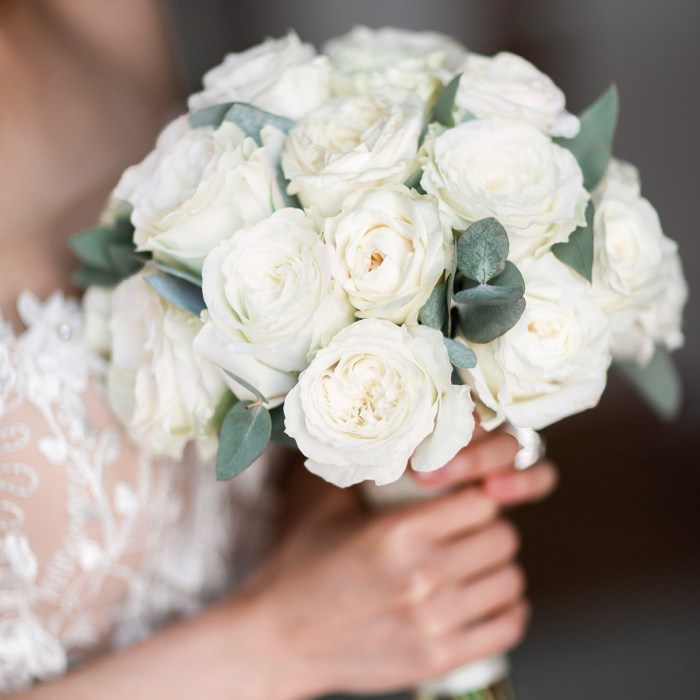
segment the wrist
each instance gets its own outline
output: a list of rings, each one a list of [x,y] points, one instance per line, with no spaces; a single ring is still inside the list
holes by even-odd
[[[217,615],[218,637],[216,644],[219,650],[225,649],[221,663],[225,665],[233,697],[243,700],[304,700],[329,690],[319,682],[318,669],[312,668],[308,660],[295,653],[294,646],[280,631],[276,604],[270,595],[253,590],[249,587],[222,605],[220,615],[213,608],[212,613]]]

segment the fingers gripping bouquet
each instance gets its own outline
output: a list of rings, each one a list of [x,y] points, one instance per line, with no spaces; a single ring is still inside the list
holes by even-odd
[[[643,196],[636,169],[611,157],[618,98],[613,87],[578,118],[565,111],[565,97],[549,78],[517,55],[479,56],[441,34],[359,28],[329,43],[322,55],[292,34],[228,57],[204,77],[204,90],[190,98],[190,112],[167,125],[150,155],[124,173],[99,227],[77,234],[71,246],[84,263],[76,279],[86,287],[87,333],[110,359],[109,390],[112,405],[134,439],[147,451],[177,458],[190,440],[216,459],[218,478],[229,479],[259,458],[271,437],[295,442],[311,471],[342,487],[368,481],[382,486],[399,480],[408,465],[419,471],[437,470],[471,440],[475,410],[489,430],[507,421],[518,428],[539,429],[597,404],[605,388],[608,369],[613,359],[666,416],[678,407],[678,387],[668,353],[682,345],[681,315],[687,292],[675,243],[664,235],[654,208]],[[486,690],[477,683],[453,692]]]

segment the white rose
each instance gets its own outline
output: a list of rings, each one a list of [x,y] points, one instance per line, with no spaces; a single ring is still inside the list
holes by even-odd
[[[202,326],[200,320],[168,303],[145,282],[142,275],[136,275],[118,285],[112,295],[112,311],[110,327],[112,340],[111,361],[108,378],[108,394],[113,410],[126,427],[131,438],[145,451],[154,455],[179,458],[186,444],[194,438],[205,458],[215,452],[219,414],[228,394],[226,386],[215,369],[198,358],[193,351],[193,341]]]
[[[627,359],[633,357],[643,365],[651,358],[656,342],[672,350],[682,345],[681,319],[687,291],[675,242],[664,235],[657,212],[647,200],[641,197],[639,177],[633,167],[614,160],[596,196],[597,202],[594,221],[594,256],[592,298],[608,315],[612,327],[614,356]]]
[[[258,222],[284,204],[277,180],[277,169],[284,136],[280,131],[271,127],[262,128],[262,148],[233,123],[225,122],[216,129],[209,127],[184,130],[177,138],[159,142],[155,150],[142,163],[127,169],[115,191],[117,197],[127,200],[133,205],[132,222],[135,228],[134,239],[139,250],[153,251],[157,257],[183,265],[198,273],[205,255],[222,240],[228,238],[238,229]]]
[[[324,46],[324,52],[329,56],[332,68],[331,83],[334,94],[339,95],[361,94],[391,88],[395,88],[418,95],[425,102],[430,101],[442,84],[449,82],[466,57],[466,49],[452,38],[435,32],[418,32],[395,28],[371,29],[360,25],[346,34],[331,40]]]
[[[684,343],[684,335],[682,331],[683,310],[688,299],[688,287],[684,275],[679,255],[675,253],[669,260],[664,273],[666,285],[661,294],[650,303],[638,309],[632,325],[623,333],[613,335],[612,355],[618,359],[634,359],[640,365],[646,365],[652,357],[656,346],[660,346],[670,351],[678,350]]]
[[[424,304],[452,261],[452,231],[442,220],[433,197],[422,196],[400,184],[392,188],[361,191],[353,194],[345,200],[340,216],[325,221],[324,238],[334,248],[335,262],[334,274],[361,318],[381,318],[397,323],[417,323],[419,310]]]
[[[281,210],[255,226],[241,230],[230,240],[223,242],[208,255],[203,266],[203,291],[207,308],[204,327],[196,339],[194,350],[213,363],[241,378],[269,398],[272,406],[281,404],[285,395],[296,382],[296,374],[307,366],[309,354],[338,330],[353,321],[352,308],[342,294],[337,291],[331,279],[331,252],[302,211],[290,208]],[[226,375],[226,380],[240,399],[255,399],[253,394]]]
[[[105,357],[109,355],[112,343],[110,328],[111,304],[112,288],[92,286],[87,289],[82,300],[84,338],[87,346],[97,353]]]
[[[553,143],[535,127],[523,122],[494,118],[473,120],[443,132],[434,129],[427,139],[421,184],[427,193],[436,196],[454,228],[465,229],[474,221],[493,216],[507,229],[510,245],[510,259],[516,262],[533,255],[537,256],[546,253],[554,243],[566,241],[574,230],[585,223],[585,213],[589,196],[583,185],[583,176],[577,161],[569,151]]]
[[[289,193],[298,195],[304,207],[313,207],[323,216],[332,216],[338,213],[345,197],[354,191],[394,183],[403,183],[414,169],[419,137],[422,127],[422,108],[416,99],[398,103],[378,93],[334,100],[315,111],[299,122],[288,134],[282,157],[283,170],[290,181]]]
[[[474,426],[473,405],[467,386],[454,386],[451,382],[452,367],[440,332],[423,326],[399,326],[383,320],[367,319],[355,323],[341,331],[326,348],[319,351],[285,401],[285,429],[296,441],[310,471],[339,486],[349,486],[369,479],[380,485],[395,481],[402,475],[410,457],[412,468],[421,471],[431,471],[444,465],[470,440]]]
[[[298,119],[330,98],[330,71],[326,57],[318,56],[311,45],[302,43],[293,31],[286,36],[278,39],[270,39],[245,51],[226,55],[222,63],[206,73],[203,78],[204,90],[191,96],[188,105],[192,111],[212,105],[234,101],[248,103],[266,111],[293,119]]]
[[[606,316],[590,298],[586,282],[550,254],[541,258],[524,260],[520,268],[526,283],[525,299],[527,306],[519,322],[504,335],[487,344],[468,344],[477,355],[478,363],[474,369],[460,371],[487,409],[483,424],[488,430],[507,420],[519,427],[539,429],[597,404],[605,388],[607,371],[610,363],[610,330]]]
[[[525,59],[512,53],[503,52],[491,57],[471,53],[465,60],[455,101],[457,120],[467,112],[479,118],[493,116],[526,121],[550,136],[572,138],[580,131],[579,119],[565,110],[565,95],[550,78]]]

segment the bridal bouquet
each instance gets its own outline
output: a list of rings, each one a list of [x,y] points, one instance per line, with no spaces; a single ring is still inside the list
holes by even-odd
[[[440,468],[471,440],[475,412],[488,430],[507,421],[519,428],[539,429],[599,403],[613,359],[665,415],[677,410],[679,388],[668,353],[682,345],[681,316],[687,293],[675,242],[664,235],[656,211],[642,195],[637,169],[610,156],[619,105],[613,87],[578,118],[566,111],[563,92],[528,61],[514,54],[476,55],[442,34],[359,28],[329,43],[321,55],[292,34],[228,57],[204,77],[204,91],[189,97],[189,112],[166,126],[152,152],[122,176],[100,226],[74,236],[71,246],[84,263],[76,279],[89,288],[85,301],[88,336],[108,357],[110,402],[134,440],[149,453],[178,457],[187,443],[195,440],[204,455],[216,453],[217,476],[226,480],[253,464],[272,437],[296,444],[311,471],[342,487],[369,480],[383,486],[399,479],[408,466],[421,472]]]

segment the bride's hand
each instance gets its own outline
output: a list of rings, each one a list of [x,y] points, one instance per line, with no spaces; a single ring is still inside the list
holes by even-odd
[[[252,630],[244,653],[252,659],[268,657],[278,679],[303,690],[299,697],[336,690],[374,692],[408,686],[442,674],[465,663],[509,649],[522,637],[528,611],[523,599],[524,577],[512,560],[519,546],[515,528],[498,517],[497,504],[480,490],[463,490],[417,505],[376,515],[365,514],[345,497],[328,496],[340,505],[320,508],[299,523],[274,560],[252,584],[242,601],[244,626]]]
[[[461,450],[444,468],[435,471],[423,473],[413,472],[414,477],[425,486],[446,488],[481,482],[486,493],[501,505],[513,505],[540,500],[548,496],[556,487],[558,478],[556,466],[550,461],[542,460],[526,470],[518,471],[514,469],[515,456],[519,449],[519,445],[514,437],[506,432],[498,431],[488,432],[477,425],[473,438],[469,445]]]

